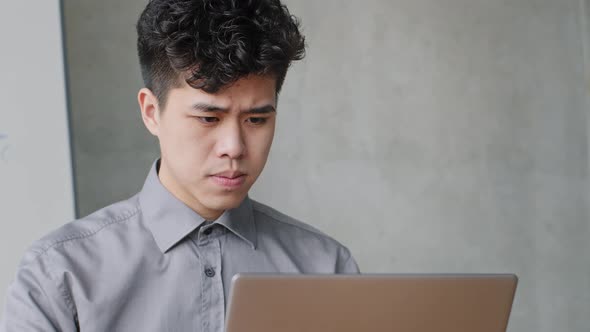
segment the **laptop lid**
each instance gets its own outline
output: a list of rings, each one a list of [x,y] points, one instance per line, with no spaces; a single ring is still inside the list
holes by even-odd
[[[233,277],[226,322],[226,332],[333,332],[384,331],[409,332],[502,332],[506,330],[517,283],[517,277],[512,275],[457,274],[431,275],[296,275],[240,274]]]

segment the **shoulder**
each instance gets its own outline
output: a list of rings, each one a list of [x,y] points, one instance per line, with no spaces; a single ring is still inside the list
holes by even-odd
[[[21,264],[26,264],[56,250],[60,250],[70,245],[76,245],[83,246],[91,243],[96,244],[95,238],[104,233],[116,232],[120,229],[120,225],[127,223],[131,220],[135,220],[140,211],[137,194],[129,199],[112,204],[82,218],[67,223],[38,240],[33,243],[25,253]]]
[[[262,217],[262,219],[267,219],[273,222],[279,223],[277,226],[291,227],[323,237],[331,238],[321,231],[314,227],[308,224],[298,220],[283,213],[269,206],[251,199],[254,213],[256,217]]]
[[[258,234],[260,239],[266,243],[262,245],[266,248],[271,248],[274,253],[284,250],[291,252],[290,259],[301,259],[302,271],[313,272],[340,273],[358,273],[358,267],[348,248],[327,234],[308,224],[287,215],[262,203],[252,200],[252,206]]]
[[[256,201],[252,200],[253,211],[257,225],[259,231],[270,232],[275,236],[284,241],[293,242],[298,241],[303,244],[308,245],[318,245],[326,249],[331,249],[341,252],[348,253],[348,249],[339,242],[329,235],[318,229],[306,223],[285,214],[269,206]]]

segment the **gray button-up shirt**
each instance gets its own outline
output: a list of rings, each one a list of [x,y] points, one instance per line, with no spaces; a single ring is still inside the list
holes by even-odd
[[[358,273],[358,268],[348,249],[324,234],[271,208],[247,198],[238,208],[226,211],[215,223],[207,222],[163,187],[157,175],[157,167],[154,163],[141,192],[127,200],[116,203],[79,220],[66,225],[34,244],[26,253],[18,269],[16,277],[9,289],[0,326],[1,331],[223,331],[227,301],[231,279],[237,272],[320,273]]]

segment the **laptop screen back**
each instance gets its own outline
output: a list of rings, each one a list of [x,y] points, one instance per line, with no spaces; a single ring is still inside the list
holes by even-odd
[[[512,275],[237,275],[232,282],[226,327],[226,332],[333,332],[384,331],[413,332],[504,332],[507,326],[517,282],[516,276]]]

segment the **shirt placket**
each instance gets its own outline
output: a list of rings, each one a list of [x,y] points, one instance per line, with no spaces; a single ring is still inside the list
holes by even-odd
[[[202,331],[207,332],[224,332],[225,308],[221,268],[221,251],[219,237],[222,230],[218,225],[210,225],[199,230],[197,241],[198,250],[200,254],[200,258],[203,276],[201,279],[201,317],[203,318],[201,323]]]

